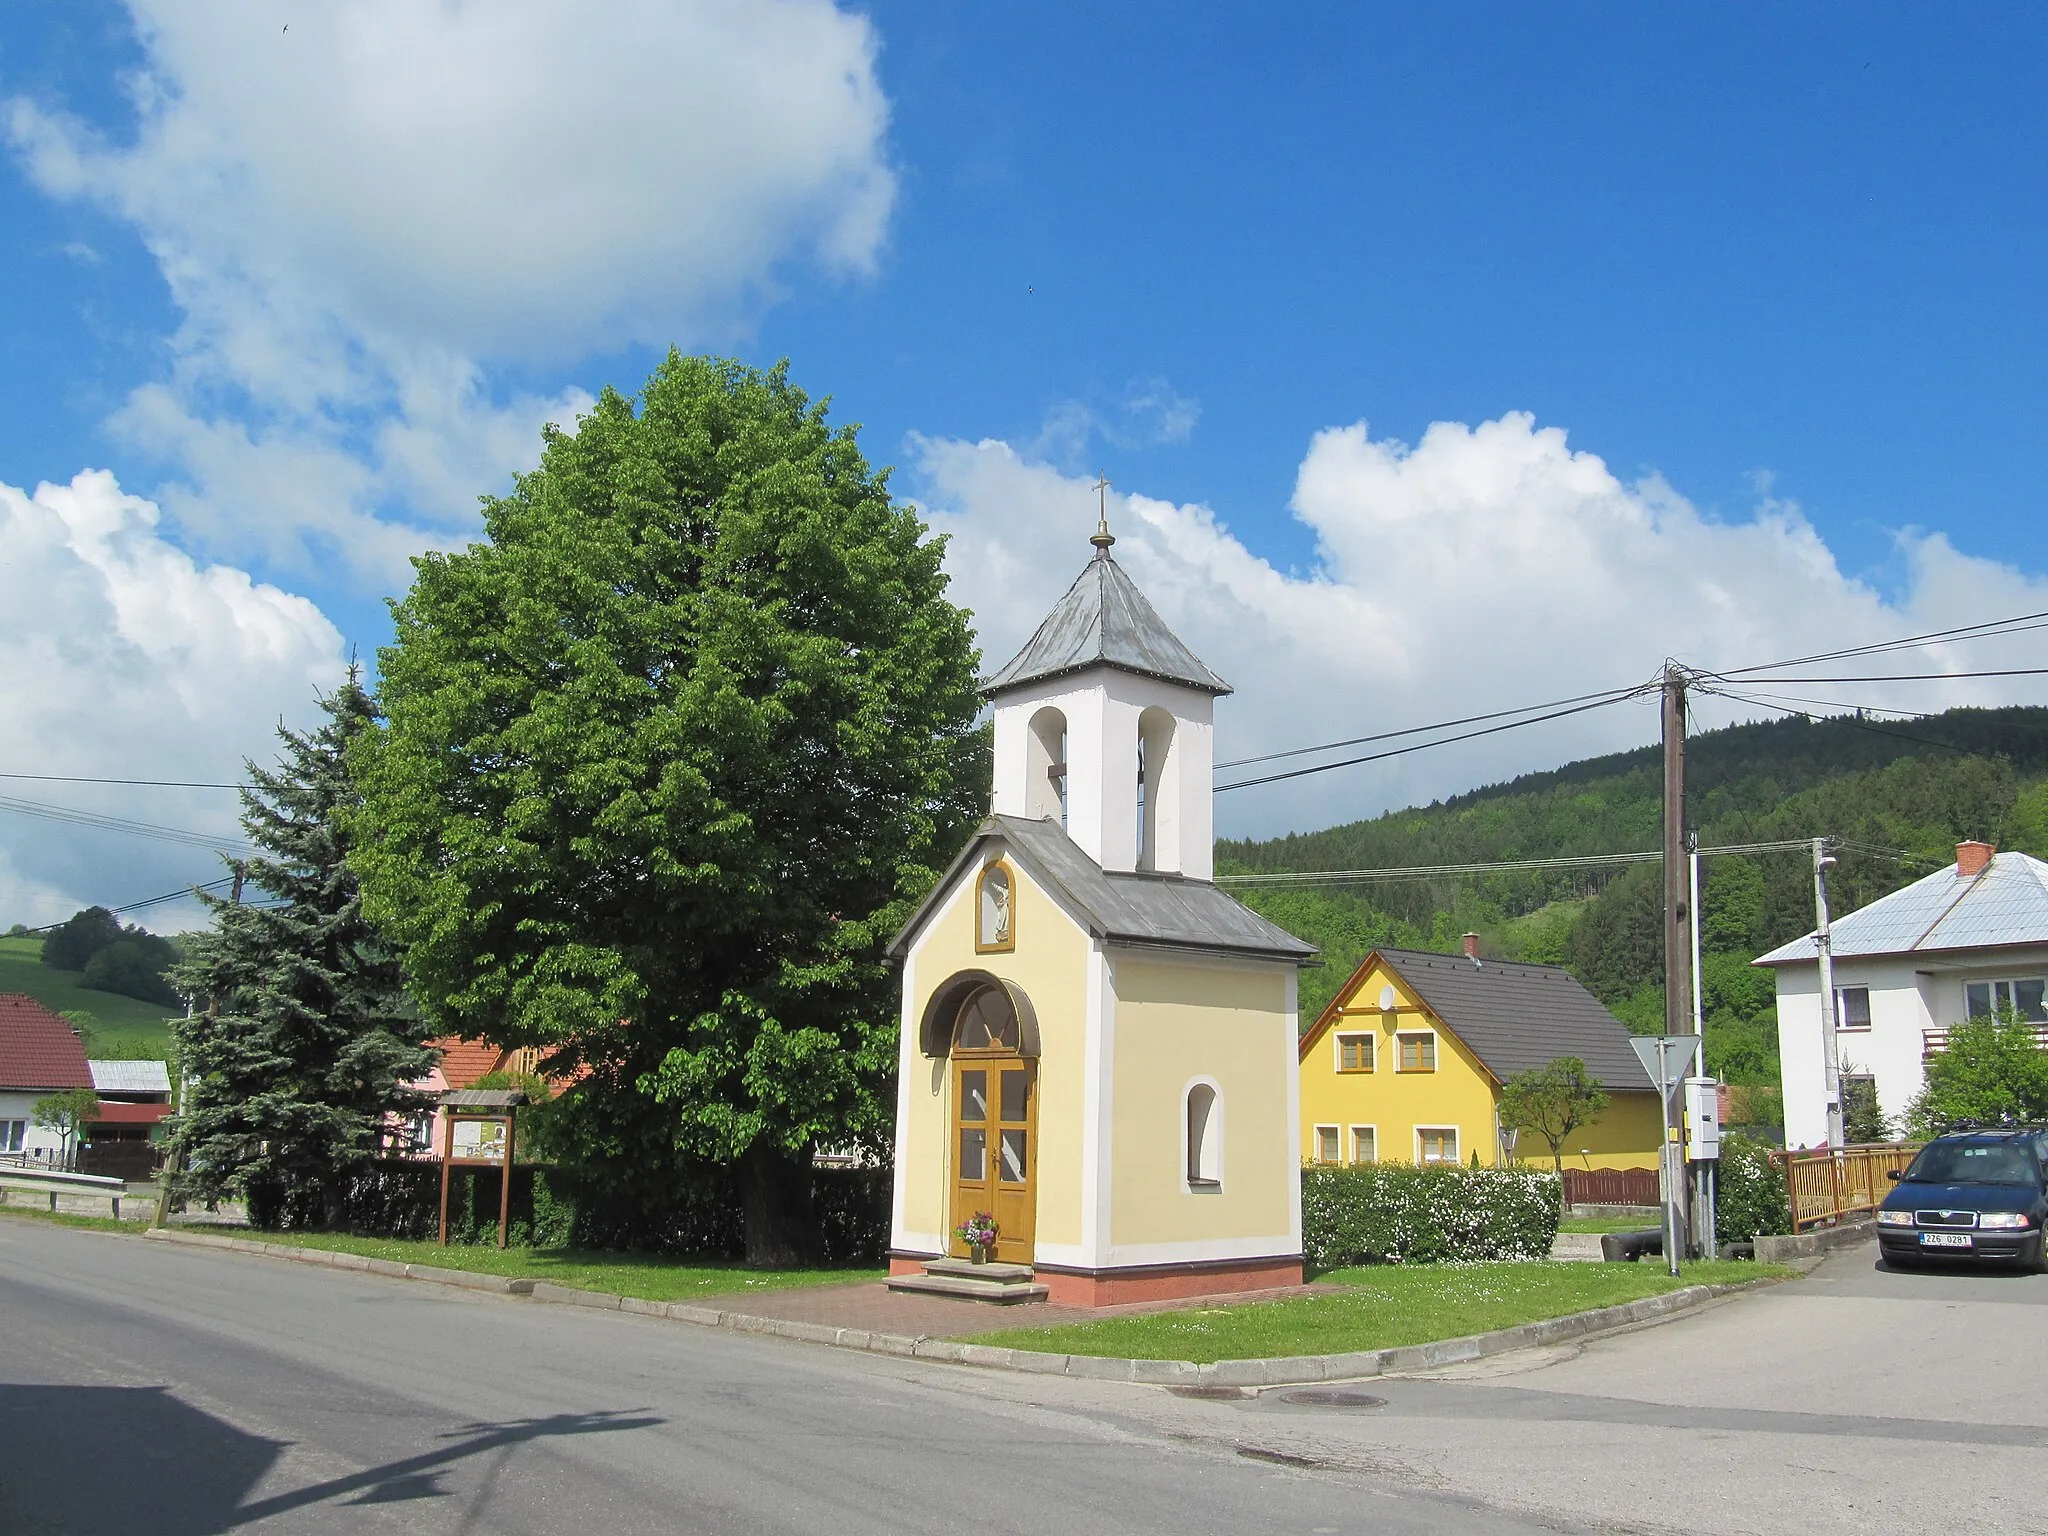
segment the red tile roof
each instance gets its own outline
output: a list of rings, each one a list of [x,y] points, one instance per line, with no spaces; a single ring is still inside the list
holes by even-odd
[[[65,1019],[25,994],[0,993],[0,1089],[52,1091],[94,1086],[83,1045]]]
[[[471,1088],[482,1078],[499,1072],[539,1075],[540,1049],[532,1047],[506,1049],[480,1041],[443,1037],[426,1042],[429,1048],[440,1052],[440,1062],[434,1071],[414,1086],[433,1092]],[[543,1078],[554,1092],[560,1092],[587,1074],[587,1069],[580,1066],[568,1076],[550,1075]]]

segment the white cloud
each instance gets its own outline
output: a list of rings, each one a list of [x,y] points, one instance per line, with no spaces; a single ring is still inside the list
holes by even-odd
[[[1130,381],[1117,403],[1101,407],[1076,398],[1060,399],[1047,409],[1039,430],[1025,447],[1031,457],[1065,469],[1076,470],[1087,466],[1092,445],[1097,439],[1126,452],[1185,443],[1191,438],[1200,416],[1200,402],[1180,394],[1164,377],[1155,377]]]
[[[0,694],[0,770],[17,773],[218,781],[238,781],[244,754],[268,760],[278,719],[302,726],[316,716],[315,697],[341,680],[342,638],[314,604],[224,565],[200,566],[160,537],[155,505],[123,492],[110,473],[86,470],[65,486],[42,484],[32,494],[0,483],[0,670],[9,684]],[[71,826],[0,809],[0,908],[10,921],[49,922],[91,902],[114,905],[217,877],[220,862],[205,849]],[[240,840],[232,792],[47,784],[5,779],[0,795]],[[176,912],[158,907],[141,916],[159,927]]]
[[[1299,469],[1292,510],[1318,537],[1318,564],[1308,573],[1281,572],[1246,548],[1210,509],[1119,494],[1112,501],[1117,555],[1184,639],[1239,689],[1219,706],[1218,755],[1239,757],[1554,699],[1651,678],[1666,656],[1720,670],[2048,608],[2048,581],[1956,551],[1940,534],[1897,534],[1909,581],[1894,601],[1846,574],[1795,504],[1765,497],[1745,522],[1713,522],[1659,479],[1622,483],[1595,454],[1571,451],[1563,432],[1516,413],[1475,427],[1439,422],[1415,446],[1371,438],[1364,423],[1318,433]],[[1088,485],[998,443],[914,438],[910,458],[934,527],[949,534],[956,598],[975,609],[990,671],[1019,646],[1083,564],[1096,513]],[[1228,834],[1322,826],[1656,738],[1654,709],[1633,703],[1367,766],[1223,796],[1218,826]],[[1960,680],[1859,689],[1819,684],[1780,690],[1805,697],[1917,708],[2041,699],[2036,679]],[[1932,648],[1887,658],[1869,671],[1956,671],[2026,663],[2010,642]],[[1702,724],[1763,715],[1757,707],[1699,699]]]
[[[374,575],[394,575],[394,548],[449,542],[474,528],[475,497],[536,455],[538,425],[587,405],[584,394],[493,396],[483,365],[574,361],[618,345],[723,338],[776,293],[791,262],[838,275],[869,271],[879,256],[895,194],[872,24],[823,0],[651,0],[578,8],[550,0],[376,0],[294,9],[287,30],[274,4],[128,0],[147,63],[128,83],[137,121],[121,138],[23,98],[6,104],[8,138],[38,185],[55,196],[93,200],[134,225],[157,259],[183,317],[170,378],[139,392],[114,423],[127,441],[172,465],[189,483],[170,506],[221,546],[325,561],[338,553]]]

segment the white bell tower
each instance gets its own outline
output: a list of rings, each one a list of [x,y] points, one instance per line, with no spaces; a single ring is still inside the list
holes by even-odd
[[[1213,876],[1213,704],[1231,689],[1176,637],[1114,559],[1105,518],[1091,540],[1097,553],[1021,652],[982,686],[994,707],[994,813],[1059,822],[1076,844],[1105,871],[1153,871],[1207,881]]]

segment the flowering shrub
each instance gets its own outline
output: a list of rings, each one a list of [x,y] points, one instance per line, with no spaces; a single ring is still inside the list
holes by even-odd
[[[1732,1133],[1722,1136],[1721,1155],[1716,1172],[1716,1210],[1717,1240],[1722,1243],[1747,1242],[1761,1235],[1779,1235],[1791,1232],[1789,1200],[1784,1170],[1771,1159],[1769,1146],[1750,1137]]]
[[[998,1226],[992,1214],[987,1212],[977,1212],[966,1222],[955,1229],[956,1236],[969,1245],[992,1249],[998,1237]]]
[[[1368,1263],[1417,1263],[1546,1258],[1557,1234],[1560,1215],[1559,1187],[1555,1173],[1387,1163],[1344,1167],[1308,1166],[1302,1172],[1303,1249],[1308,1265],[1317,1269]]]

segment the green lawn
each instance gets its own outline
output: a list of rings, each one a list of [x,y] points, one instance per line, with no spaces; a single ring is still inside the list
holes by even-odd
[[[1603,1234],[1617,1232],[1654,1229],[1659,1225],[1658,1218],[1567,1218],[1560,1223],[1560,1232]]]
[[[1315,1279],[1348,1287],[1344,1294],[1126,1317],[1049,1328],[1021,1328],[976,1336],[971,1342],[1053,1353],[1199,1362],[1364,1351],[1456,1338],[1638,1299],[1689,1285],[1792,1277],[1793,1270],[1745,1262],[1709,1261],[1686,1265],[1679,1280],[1648,1264],[1496,1263],[1447,1266],[1385,1266],[1327,1272]]]
[[[24,993],[56,1012],[85,1011],[95,1020],[87,1039],[88,1054],[101,1059],[164,1059],[170,1043],[169,1024],[171,1009],[84,986],[81,972],[56,970],[41,964],[42,938],[0,937],[0,992]]]
[[[486,1245],[453,1245],[443,1248],[432,1242],[358,1237],[318,1233],[236,1233],[259,1241],[339,1251],[383,1259],[545,1281],[561,1285],[650,1300],[673,1301],[729,1296],[753,1291],[881,1279],[885,1271],[877,1267],[853,1267],[751,1270],[735,1262],[679,1259],[657,1255],[558,1249],[499,1249]]]
[[[28,1207],[0,1205],[0,1216],[17,1217],[64,1226],[139,1234],[146,1224],[138,1221],[125,1221],[112,1218],[49,1212]]]

